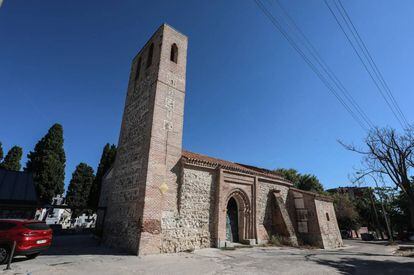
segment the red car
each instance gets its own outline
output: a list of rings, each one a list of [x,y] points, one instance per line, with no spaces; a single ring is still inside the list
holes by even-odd
[[[0,264],[5,263],[9,258],[14,241],[16,241],[15,251],[14,255],[24,255],[29,258],[34,258],[51,245],[52,237],[52,231],[46,223],[34,220],[12,219],[0,219]]]

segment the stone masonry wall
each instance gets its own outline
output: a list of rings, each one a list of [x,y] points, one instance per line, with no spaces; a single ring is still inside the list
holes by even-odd
[[[134,254],[151,254],[160,253],[162,245],[161,221],[164,211],[176,208],[176,191],[178,171],[177,166],[181,157],[181,152],[185,89],[185,79],[187,52],[187,37],[163,23],[133,60],[131,69],[116,158],[113,169],[113,175],[110,186],[111,187],[103,229],[103,240],[105,244],[122,249]],[[175,60],[171,60],[171,53],[174,46],[178,53]]]
[[[140,233],[141,229],[142,219],[148,163],[149,142],[151,137],[151,124],[155,98],[155,82],[157,78],[158,70],[157,66],[150,66],[147,68],[146,62],[149,55],[149,44],[146,44],[139,54],[142,64],[139,76],[137,78],[137,68],[138,58],[133,59],[125,104],[116,158],[112,171],[113,177],[110,184],[110,190],[103,230],[103,237],[104,243],[110,246],[120,248],[134,254],[138,253]],[[155,45],[159,44],[161,40],[159,32],[152,39]],[[155,60],[159,59],[159,51],[154,49],[153,58]]]
[[[216,185],[216,177],[213,171],[184,168],[178,194],[178,208],[176,211],[164,212],[162,219],[162,252],[176,252],[195,249],[211,247],[213,243],[211,232],[212,232],[212,225],[214,217],[214,212]]]
[[[297,234],[298,239],[303,243],[322,248],[334,248],[343,245],[334,210],[333,203],[322,196],[309,192],[296,189],[295,190],[291,189],[289,193],[289,203],[294,206],[296,213],[296,220],[294,224]]]
[[[177,186],[179,181],[180,167],[179,167],[182,151],[182,141],[184,112],[187,46],[187,37],[167,25],[162,25],[162,44],[155,44],[155,49],[159,48],[159,58],[153,61],[159,61],[155,95],[150,143],[150,147],[148,155],[148,167],[145,186],[145,199],[142,217],[142,226],[139,247],[139,255],[160,253],[163,249],[162,241],[163,237],[161,225],[162,217],[169,214],[171,210],[177,207]],[[175,44],[178,54],[176,62],[170,59],[171,55],[171,49]]]
[[[300,241],[304,244],[310,245],[323,248],[323,242],[322,242],[320,230],[318,222],[318,218],[316,213],[315,202],[315,196],[305,192],[298,192],[292,191],[295,197],[294,201],[294,205],[296,210],[297,232],[298,237]]]
[[[331,202],[319,200],[315,200],[316,212],[318,219],[322,239],[324,248],[334,248],[339,247],[343,245],[342,240],[335,213],[333,203]]]
[[[256,201],[257,203],[256,219],[257,225],[258,230],[257,235],[259,243],[264,241],[265,243],[270,237],[266,229],[267,223],[271,222],[271,216],[266,214],[266,208],[268,207],[268,203],[270,203],[269,198],[269,192],[273,190],[280,190],[280,196],[285,204],[289,188],[285,186],[267,182],[259,181],[258,184],[258,189]]]

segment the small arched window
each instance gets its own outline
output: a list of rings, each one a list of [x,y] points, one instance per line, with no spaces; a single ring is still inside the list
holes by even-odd
[[[150,65],[151,67],[153,56],[154,45],[153,42],[150,46],[148,54],[147,59],[146,67],[148,68]]]
[[[328,213],[326,213],[327,222],[328,221],[330,221],[330,218]]]
[[[170,55],[170,60],[175,63],[177,63],[178,57],[178,48],[176,44],[174,43],[173,45],[172,43]]]
[[[140,72],[141,66],[141,57],[140,57],[137,62],[136,70],[135,79],[136,80],[138,80]]]

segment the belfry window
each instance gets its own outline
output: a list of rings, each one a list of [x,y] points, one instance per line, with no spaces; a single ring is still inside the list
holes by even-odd
[[[327,222],[328,221],[330,221],[330,218],[328,213],[326,213]]]
[[[148,54],[146,67],[148,68],[150,65],[151,67],[153,56],[154,45],[153,42],[150,46]]]
[[[170,61],[175,62],[173,63],[177,63],[178,55],[178,48],[176,44],[174,44],[176,43],[172,44],[171,48],[170,57]]]

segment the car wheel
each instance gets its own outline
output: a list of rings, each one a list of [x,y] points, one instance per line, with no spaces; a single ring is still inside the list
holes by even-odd
[[[0,264],[5,264],[7,261],[9,257],[9,251],[7,247],[0,247]]]
[[[40,253],[36,253],[27,255],[25,256],[29,259],[33,259],[37,257]]]

